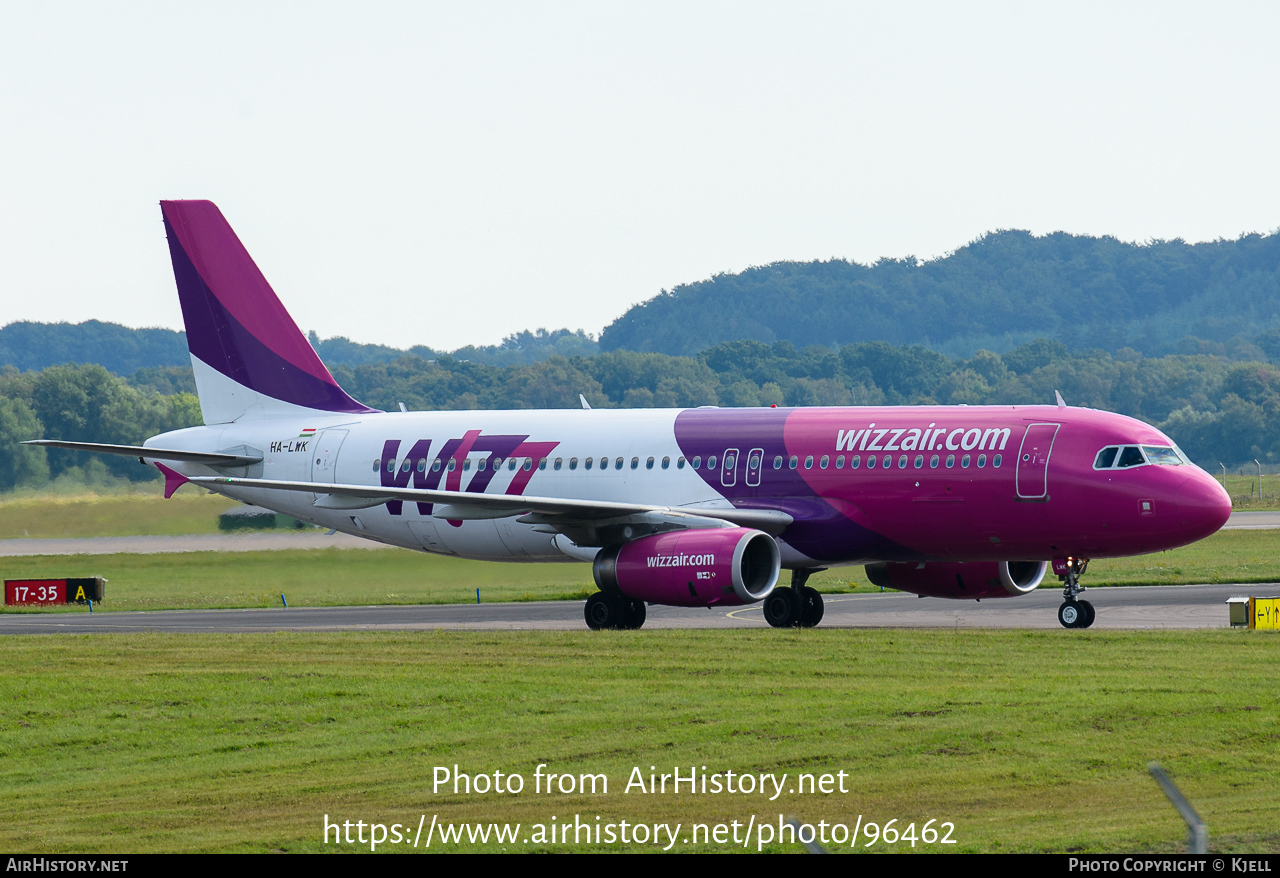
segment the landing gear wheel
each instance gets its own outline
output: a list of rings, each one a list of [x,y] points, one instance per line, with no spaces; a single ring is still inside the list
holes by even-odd
[[[593,630],[609,629],[621,627],[624,617],[623,600],[599,591],[589,597],[586,603],[584,613],[586,624]]]
[[[647,613],[645,602],[641,600],[629,598],[622,598],[621,603],[623,608],[621,629],[636,630],[641,628],[646,620]]]
[[[1077,628],[1086,629],[1092,625],[1096,617],[1096,610],[1090,602],[1082,600],[1078,602],[1080,608],[1083,612],[1083,618],[1079,620],[1076,626]]]
[[[1063,627],[1070,628],[1085,627],[1080,624],[1087,618],[1087,612],[1081,607],[1082,602],[1067,600],[1058,609],[1058,620]]]
[[[809,628],[814,627],[819,624],[824,614],[824,607],[821,595],[813,588],[805,586],[799,589],[800,602],[799,623],[800,627]]]
[[[775,588],[764,601],[763,608],[764,617],[771,626],[777,628],[795,627],[800,616],[798,602],[792,589],[784,586]]]
[[[1088,559],[1078,558],[1054,559],[1054,569],[1059,575],[1064,585],[1063,594],[1064,602],[1058,610],[1058,620],[1065,628],[1087,628],[1092,625],[1096,615],[1094,608],[1088,601],[1081,600],[1080,596],[1086,589],[1079,584],[1079,578],[1086,572],[1089,563]]]

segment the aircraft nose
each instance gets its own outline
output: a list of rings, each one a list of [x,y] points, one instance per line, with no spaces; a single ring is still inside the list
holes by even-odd
[[[1218,481],[1206,473],[1200,473],[1187,480],[1178,488],[1175,499],[1179,519],[1191,540],[1198,540],[1217,532],[1227,521],[1231,513],[1231,498]]]

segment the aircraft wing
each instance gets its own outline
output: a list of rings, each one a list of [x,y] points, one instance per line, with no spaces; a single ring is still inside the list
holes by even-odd
[[[321,494],[313,505],[323,509],[355,509],[372,507],[394,500],[437,504],[432,517],[455,520],[491,519],[520,515],[525,522],[544,525],[557,532],[581,531],[584,524],[593,529],[604,522],[632,518],[638,522],[657,520],[686,527],[705,527],[719,521],[754,528],[776,535],[792,523],[793,517],[779,510],[699,507],[673,507],[605,501],[421,489],[227,477],[191,477],[190,482],[208,487],[223,486]]]

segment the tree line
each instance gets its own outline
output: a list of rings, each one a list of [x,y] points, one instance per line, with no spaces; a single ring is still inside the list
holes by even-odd
[[[1178,240],[1133,244],[1110,238],[1055,233],[1043,236],[1012,230],[990,233],[937,260],[883,259],[869,265],[842,260],[776,263],[678,286],[630,309],[601,333],[600,348],[693,355],[716,343],[743,338],[834,346],[879,340],[895,344],[918,344],[955,356],[969,357],[981,349],[1003,352],[1038,338],[1053,339],[1076,351],[1098,348],[1116,353],[1127,347],[1149,356],[1217,352],[1248,360],[1248,346],[1262,331],[1280,329],[1275,303],[1280,300],[1280,233],[1193,244]]]
[[[445,357],[400,356],[394,360],[332,367],[333,375],[353,396],[377,408],[394,411],[402,401],[410,410],[575,408],[582,393],[595,408],[634,407],[980,404],[1052,404],[1055,389],[1072,405],[1115,411],[1152,423],[1170,435],[1195,460],[1205,467],[1253,461],[1280,463],[1280,369],[1267,360],[1236,362],[1221,356],[1188,353],[1147,358],[1133,349],[1072,351],[1059,341],[1039,339],[1000,354],[982,350],[969,357],[950,357],[918,345],[893,345],[879,340],[833,348],[742,340],[721,343],[690,357],[616,350],[589,356],[553,356],[537,362],[498,366]],[[156,433],[202,423],[189,367],[143,368],[124,379],[97,365],[62,365],[25,373],[11,367],[0,368],[0,490],[44,484],[61,476],[85,477],[97,472],[135,480],[158,476],[129,458],[96,459],[91,455],[17,445],[24,438],[50,438],[135,444]]]

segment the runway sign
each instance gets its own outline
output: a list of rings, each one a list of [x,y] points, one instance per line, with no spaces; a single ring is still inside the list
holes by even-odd
[[[1250,602],[1250,628],[1258,630],[1280,630],[1280,597],[1251,597]]]
[[[5,580],[5,605],[10,606],[84,603],[103,600],[104,588],[106,580],[101,577],[84,578],[16,580]]]

